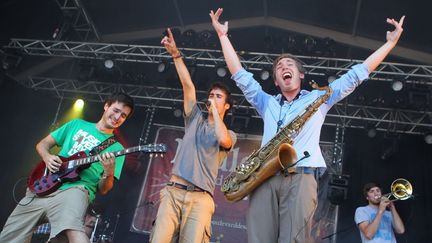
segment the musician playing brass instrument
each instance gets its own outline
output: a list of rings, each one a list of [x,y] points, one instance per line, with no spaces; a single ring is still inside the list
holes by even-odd
[[[357,208],[355,214],[355,221],[359,228],[361,237],[363,243],[396,243],[394,232],[400,234],[404,233],[405,229],[404,225],[399,215],[393,202],[385,195],[383,196],[381,192],[381,187],[376,183],[372,182],[366,184],[363,189],[364,196],[368,202],[367,206]]]
[[[391,24],[396,29],[387,32],[387,41],[361,64],[355,65],[345,74],[331,83],[330,87],[333,91],[330,97],[314,113],[295,137],[293,145],[298,158],[306,157],[288,170],[288,173],[276,173],[253,190],[249,197],[249,207],[247,215],[248,242],[312,242],[311,232],[313,215],[317,205],[317,183],[314,176],[316,172],[323,173],[326,167],[319,145],[320,132],[327,113],[333,105],[347,96],[369,76],[378,66],[395,46],[402,32],[403,16],[399,21],[392,19],[387,19],[387,23]],[[236,84],[242,91],[248,101],[257,111],[264,121],[264,127],[263,138],[261,146],[263,147],[277,134],[312,103],[323,96],[324,92],[319,90],[307,91],[301,89],[301,84],[305,76],[306,71],[298,57],[288,54],[283,54],[274,60],[273,69],[273,77],[274,83],[280,90],[280,94],[273,96],[263,91],[261,85],[253,78],[253,74],[244,69],[228,37],[228,22],[220,23],[219,19],[223,11],[220,7],[216,12],[210,12],[213,27],[218,35],[227,66]],[[233,185],[240,180],[233,180]],[[261,159],[258,153],[257,160]],[[244,166],[247,170],[250,166]]]

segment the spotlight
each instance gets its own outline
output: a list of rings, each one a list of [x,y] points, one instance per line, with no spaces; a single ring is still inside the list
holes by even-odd
[[[317,43],[315,39],[313,37],[309,36],[307,36],[304,41],[304,46],[308,52],[309,52],[313,51],[316,47]]]
[[[262,69],[261,73],[260,74],[260,78],[263,82],[264,81],[268,80],[270,76],[270,72],[266,69]]]
[[[227,75],[227,70],[225,66],[218,66],[216,70],[216,72],[218,76],[218,77],[223,78]]]
[[[367,136],[370,138],[374,138],[376,136],[377,132],[376,128],[374,127],[370,127],[367,131]]]
[[[166,61],[164,60],[160,62],[157,67],[157,71],[160,73],[163,73],[167,71],[169,66],[169,63]]]
[[[182,35],[182,46],[196,46],[197,44],[197,40],[196,42],[197,36],[197,32],[191,29],[187,29],[189,30],[185,30]]]
[[[73,107],[73,108],[75,111],[79,111],[83,109],[85,103],[84,100],[80,99],[77,99],[74,104]]]
[[[112,69],[114,67],[114,63],[113,60],[109,59],[106,59],[104,62],[104,64],[105,68],[110,69]]]
[[[399,91],[403,89],[403,82],[398,80],[394,80],[392,83],[392,89],[395,91]]]
[[[176,107],[173,112],[174,117],[178,118],[182,116],[182,110],[180,108]]]
[[[424,136],[424,140],[426,143],[427,144],[432,144],[432,133],[428,132],[430,133],[426,133]]]
[[[327,79],[328,83],[330,84],[335,80],[338,78],[334,75],[329,75]]]

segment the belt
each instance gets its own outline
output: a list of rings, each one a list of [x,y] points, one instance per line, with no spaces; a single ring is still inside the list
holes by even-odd
[[[167,186],[171,186],[188,191],[202,192],[206,192],[206,191],[194,185],[185,185],[174,182],[171,182],[171,181],[167,183]]]
[[[287,176],[290,174],[315,174],[315,173],[317,170],[317,168],[311,167],[290,167],[284,170],[284,175]]]

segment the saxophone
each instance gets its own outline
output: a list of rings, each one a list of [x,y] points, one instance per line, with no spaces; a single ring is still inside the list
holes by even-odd
[[[311,84],[314,89],[327,91],[312,103],[300,114],[293,120],[285,126],[268,142],[264,146],[250,154],[246,160],[237,166],[234,172],[227,176],[222,185],[221,190],[228,201],[235,202],[240,200],[246,196],[266,180],[278,171],[289,167],[298,160],[295,150],[292,145],[294,144],[294,139],[307,121],[332,94],[332,90],[329,86],[323,87],[319,87],[313,80]]]

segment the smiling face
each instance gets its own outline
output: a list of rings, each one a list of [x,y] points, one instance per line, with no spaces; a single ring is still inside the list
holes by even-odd
[[[102,116],[102,123],[105,129],[115,129],[121,126],[130,114],[132,111],[131,107],[123,103],[117,101],[110,104],[110,106],[107,102],[104,106],[104,112]]]
[[[304,72],[300,71],[298,66],[296,60],[288,57],[284,57],[279,60],[274,68],[274,79],[275,85],[279,87],[282,93],[298,93],[300,90],[301,82],[304,78]]]

